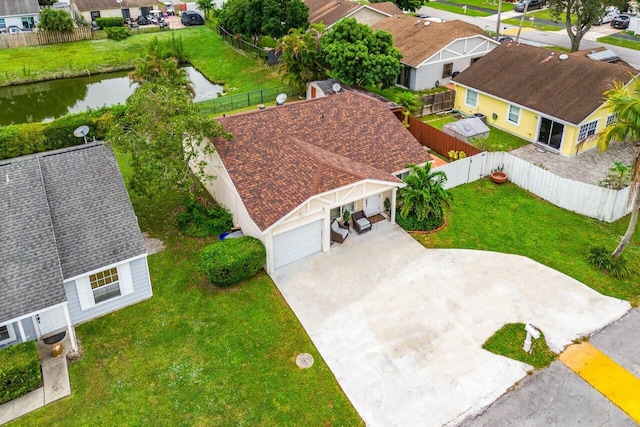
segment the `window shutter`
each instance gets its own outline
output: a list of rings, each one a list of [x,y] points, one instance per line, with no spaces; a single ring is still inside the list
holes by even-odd
[[[93,294],[90,283],[89,277],[85,276],[75,280],[76,288],[79,300],[81,310],[83,311],[92,307],[95,305]]]
[[[130,265],[128,262],[117,267],[120,286],[121,295],[127,295],[133,293],[134,289]]]

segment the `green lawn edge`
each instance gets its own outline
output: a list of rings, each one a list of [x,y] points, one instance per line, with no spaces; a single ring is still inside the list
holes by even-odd
[[[531,353],[524,352],[523,346],[526,336],[525,323],[509,323],[502,327],[483,344],[482,348],[493,353],[526,363],[537,369],[544,368],[548,366],[556,359],[557,355],[549,349],[542,330],[538,339],[532,339]]]

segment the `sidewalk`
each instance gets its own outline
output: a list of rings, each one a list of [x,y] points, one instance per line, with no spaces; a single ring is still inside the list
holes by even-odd
[[[40,361],[42,372],[43,386],[25,395],[4,404],[0,406],[0,425],[4,424],[46,405],[67,396],[71,393],[66,354],[72,349],[68,334],[62,341],[64,350],[62,355],[56,358],[52,357],[51,352],[52,346],[45,344],[41,341],[36,342],[36,346],[40,357]]]

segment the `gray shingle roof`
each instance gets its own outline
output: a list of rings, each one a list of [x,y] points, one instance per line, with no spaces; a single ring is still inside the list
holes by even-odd
[[[0,223],[0,289],[0,322],[14,318],[66,300],[63,284],[63,280],[146,253],[144,242],[113,152],[99,142],[71,148],[8,160],[0,163],[0,208],[3,213]]]
[[[31,14],[38,14],[40,10],[38,0],[2,0],[0,3],[0,16],[26,15]]]
[[[24,160],[0,163],[0,219],[0,306],[0,322],[56,304],[66,301],[62,275],[44,187],[41,177],[37,157]]]

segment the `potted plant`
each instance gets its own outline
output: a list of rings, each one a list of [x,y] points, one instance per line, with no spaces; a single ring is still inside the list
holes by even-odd
[[[390,213],[391,203],[389,197],[385,198],[384,203],[385,212],[388,213]]]
[[[493,169],[490,176],[493,182],[497,184],[504,184],[507,180],[507,175],[504,171],[504,165],[500,164],[497,168]]]
[[[347,210],[346,209],[343,213],[343,222],[345,226],[349,227],[349,222],[351,215],[351,213]]]

